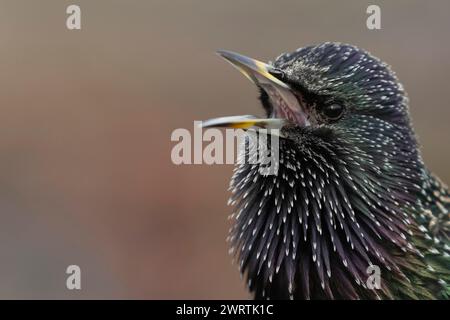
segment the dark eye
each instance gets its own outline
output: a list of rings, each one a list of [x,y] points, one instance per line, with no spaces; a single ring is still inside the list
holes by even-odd
[[[334,104],[327,105],[322,109],[322,113],[330,120],[338,120],[342,115],[344,111],[344,107],[342,105],[334,103]]]

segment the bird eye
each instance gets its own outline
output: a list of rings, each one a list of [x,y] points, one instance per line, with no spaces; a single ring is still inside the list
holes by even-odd
[[[330,120],[338,120],[342,115],[344,111],[344,107],[342,105],[334,103],[334,104],[327,105],[322,109],[322,113]]]

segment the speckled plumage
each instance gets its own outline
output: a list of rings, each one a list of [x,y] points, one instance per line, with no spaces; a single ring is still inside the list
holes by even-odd
[[[400,83],[387,65],[364,51],[349,45],[333,43],[302,48],[292,53],[279,56],[272,64],[281,72],[276,76],[297,90],[311,122],[311,126],[301,127],[292,122],[281,129],[284,137],[280,141],[280,159],[278,175],[260,175],[257,164],[241,164],[236,167],[231,183],[232,195],[230,202],[235,207],[229,239],[233,253],[237,256],[241,271],[248,281],[249,290],[259,299],[370,299],[374,298],[415,299],[450,298],[449,217],[450,197],[446,186],[429,172],[422,161],[408,113],[408,100]],[[329,121],[320,115],[320,106],[336,102],[345,106],[345,113],[336,121]],[[374,264],[381,268],[381,290],[367,289],[367,267]],[[269,117],[272,115],[271,105],[263,93],[261,99]]]

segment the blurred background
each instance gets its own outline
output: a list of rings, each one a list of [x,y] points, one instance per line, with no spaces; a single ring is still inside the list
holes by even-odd
[[[107,0],[47,1],[0,0],[0,298],[76,299],[81,298],[191,299],[248,298],[244,284],[240,279],[237,266],[232,264],[225,239],[229,228],[228,183],[233,166],[172,165],[170,135],[175,128],[193,129],[193,121],[224,115],[261,113],[254,86],[215,54],[216,49],[229,49],[263,60],[271,60],[282,52],[325,41],[347,42],[364,48],[392,65],[409,94],[414,125],[419,136],[425,161],[444,181],[450,182],[449,118],[450,110],[446,97],[450,89],[450,44],[448,40],[450,2],[446,1],[273,1],[167,1]],[[72,264],[80,265],[82,274],[82,291],[66,290],[66,267]],[[81,31],[71,31],[66,28],[66,7],[74,3],[81,7]],[[370,31],[366,27],[366,8],[370,3],[381,6],[381,30]]]

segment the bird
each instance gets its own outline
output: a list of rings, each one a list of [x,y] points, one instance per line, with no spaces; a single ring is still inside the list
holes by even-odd
[[[220,55],[256,84],[265,117],[247,116],[224,117],[203,121],[203,128],[224,127],[245,129],[277,128],[279,142],[278,171],[274,174],[263,174],[260,170],[261,163],[237,163],[230,183],[232,212],[232,225],[227,239],[247,287],[254,299],[450,299],[450,198],[447,186],[425,166],[418,141],[412,125],[407,94],[390,66],[368,52],[353,45],[335,42],[326,42],[300,48],[290,53],[281,54],[272,62],[265,63],[231,51],[217,51]],[[380,282],[378,286],[370,285],[368,270],[374,266],[379,270]],[[250,156],[251,148],[244,148],[244,155]]]

